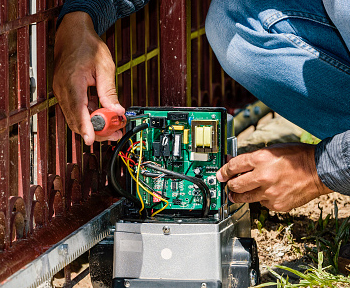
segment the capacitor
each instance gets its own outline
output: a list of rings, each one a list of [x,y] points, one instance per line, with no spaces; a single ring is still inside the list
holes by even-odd
[[[202,167],[195,167],[193,170],[194,174],[198,176],[199,175],[201,175],[202,171]]]

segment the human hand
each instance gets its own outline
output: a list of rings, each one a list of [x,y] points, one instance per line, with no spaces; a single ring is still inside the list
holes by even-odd
[[[109,50],[105,43],[103,42],[94,30],[93,23],[89,15],[83,12],[73,12],[64,16],[56,34],[54,54],[54,58],[55,66],[53,80],[53,91],[61,107],[68,125],[71,130],[81,135],[87,145],[91,145],[94,141],[117,140],[122,137],[122,132],[118,131],[108,137],[104,137],[96,136],[90,120],[87,91],[89,86],[96,86],[100,102],[102,106],[115,112],[120,116],[125,113],[125,109],[119,104],[116,92],[115,83],[115,65]]]
[[[264,206],[272,210],[282,212],[286,212],[292,209],[303,205],[321,195],[333,192],[322,183],[317,173],[314,157],[315,146],[301,143],[288,143],[286,144],[278,144],[249,153],[242,154],[232,159],[217,172],[217,179],[221,182],[227,182],[227,187],[230,191],[229,196],[230,201],[237,203],[248,203],[259,202]]]

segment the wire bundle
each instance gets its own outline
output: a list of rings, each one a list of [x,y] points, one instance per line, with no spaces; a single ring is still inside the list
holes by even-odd
[[[117,145],[111,161],[111,184],[114,189],[118,191],[121,195],[135,203],[136,206],[140,208],[139,213],[141,214],[145,207],[142,198],[139,187],[154,197],[165,203],[165,205],[160,209],[154,212],[151,216],[154,216],[168,207],[169,203],[166,198],[167,198],[155,191],[140,178],[140,174],[145,177],[160,178],[167,178],[190,181],[200,189],[203,195],[203,207],[202,211],[203,217],[208,217],[210,206],[210,193],[209,189],[203,180],[183,174],[161,167],[156,163],[149,161],[142,161],[143,151],[142,130],[148,128],[148,123],[144,123],[137,126],[124,135]],[[120,186],[116,178],[116,164],[119,155],[126,166],[129,173],[136,183],[136,187],[138,198],[127,192]],[[131,140],[132,137],[141,131],[140,141],[133,143]],[[125,154],[121,150],[125,144],[130,141],[132,143]],[[135,154],[135,149],[139,149],[139,155]],[[158,172],[152,172],[146,169],[148,168]],[[133,156],[136,160],[134,160],[129,156]]]

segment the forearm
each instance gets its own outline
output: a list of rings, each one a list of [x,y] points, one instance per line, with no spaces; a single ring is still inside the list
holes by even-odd
[[[102,34],[118,19],[129,15],[145,6],[150,0],[67,0],[64,5],[60,14],[58,18],[57,26],[59,26],[64,16],[69,13],[79,11],[89,14],[93,22],[94,28],[96,32],[100,35]]]
[[[318,174],[324,184],[329,188],[334,191],[344,194],[350,195],[350,130],[343,133],[334,136],[330,138],[325,139],[316,146],[315,155],[316,166]]]

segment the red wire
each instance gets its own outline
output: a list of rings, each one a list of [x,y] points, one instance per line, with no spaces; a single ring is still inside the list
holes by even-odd
[[[135,161],[130,158],[126,156],[125,156],[123,152],[120,152],[120,156],[127,160],[128,160],[134,165],[136,165]]]
[[[133,146],[134,146],[140,143],[140,141],[136,141],[138,142],[133,143],[133,145],[129,145],[131,146],[126,150],[129,152]],[[146,144],[145,140],[144,142],[143,140],[143,144]]]

